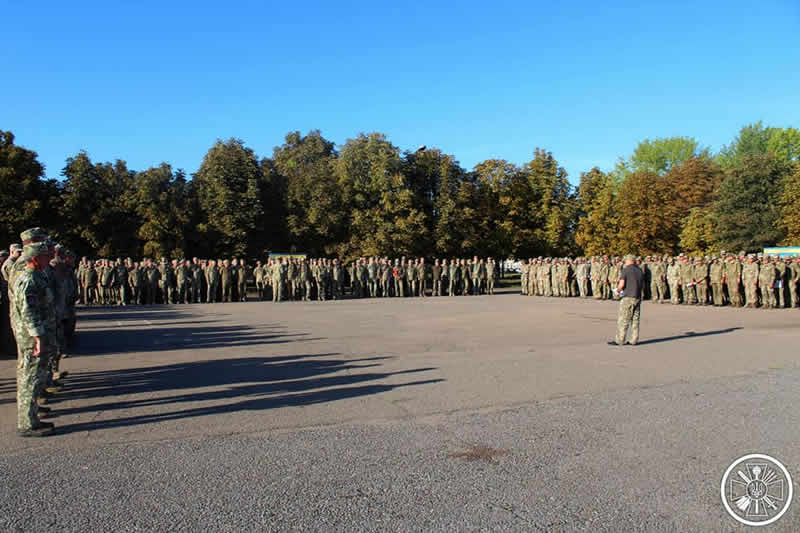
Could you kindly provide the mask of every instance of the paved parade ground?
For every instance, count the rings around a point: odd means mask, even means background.
[[[277,304],[257,302],[226,304],[80,309],[79,345],[61,367],[71,372],[53,406],[58,434],[42,440],[15,437],[15,360],[0,360],[0,531],[105,531],[743,531],[720,504],[720,479],[730,463],[742,455],[761,452],[777,458],[800,480],[800,378],[798,343],[800,312],[643,304],[640,346],[608,347],[615,331],[617,303],[575,299],[531,298],[509,293],[494,296],[357,300]],[[800,503],[796,502],[768,531],[800,531]]]

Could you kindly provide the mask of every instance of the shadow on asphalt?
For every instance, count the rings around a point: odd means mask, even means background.
[[[716,335],[728,333],[738,330],[743,329],[742,327],[733,327],[719,330],[715,330],[704,332],[699,332],[689,331],[681,335],[672,336],[647,340],[638,342],[638,345],[646,345],[683,339]]]
[[[76,408],[56,409],[60,415],[142,408],[165,407],[213,401],[226,403],[96,421],[58,427],[59,434],[121,427],[194,417],[230,413],[247,410],[261,410],[292,406],[302,406],[376,394],[407,386],[437,383],[443,379],[422,380],[393,385],[374,383],[394,376],[436,370],[430,367],[393,372],[359,372],[380,366],[380,362],[390,357],[373,357],[358,359],[327,359],[338,354],[324,353],[269,357],[256,357],[192,362],[132,369],[78,373],[71,374],[55,403],[72,400],[148,394],[169,391],[189,391],[179,394],[154,398],[125,399]],[[188,390],[214,387],[223,389],[193,392]],[[341,371],[343,375],[330,375]]]

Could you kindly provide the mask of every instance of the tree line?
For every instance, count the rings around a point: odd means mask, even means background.
[[[576,187],[550,151],[536,148],[530,161],[521,166],[501,159],[487,159],[468,171],[453,156],[436,149],[401,150],[380,133],[361,134],[338,147],[318,131],[289,133],[269,157],[260,157],[240,139],[219,140],[209,149],[196,173],[190,177],[167,163],[143,170],[131,170],[123,160],[97,162],[85,150],[67,158],[59,180],[47,179],[35,151],[14,144],[14,134],[0,130],[0,240],[17,243],[19,232],[34,225],[45,227],[79,255],[114,257],[242,256],[261,259],[266,251],[291,251],[350,259],[366,256],[471,256],[518,257],[619,254],[705,254],[720,251],[753,251],[778,244],[800,245],[800,130],[766,126],[760,122],[743,127],[730,143],[714,154],[691,137],[673,137],[642,141],[608,173],[596,167],[582,173]]]

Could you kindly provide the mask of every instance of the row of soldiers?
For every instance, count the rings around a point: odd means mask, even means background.
[[[207,260],[195,258],[191,260],[155,261],[146,258],[141,261],[100,259],[93,262],[83,257],[77,268],[77,280],[79,288],[79,302],[88,305],[156,304],[247,301],[248,282],[253,281],[259,299],[277,302],[287,300],[326,300],[344,298],[346,290],[353,298],[382,297],[427,296],[493,294],[498,271],[496,262],[492,259],[436,259],[431,265],[422,258],[362,258],[345,266],[337,259],[289,257],[276,257],[250,267],[244,259]]]
[[[74,334],[76,321],[75,306],[77,295],[77,281],[73,267],[75,258],[72,252],[54,242],[42,229],[37,227],[20,233],[22,245],[12,243],[8,253],[0,254],[5,259],[1,267],[3,307],[9,318],[10,327],[17,354],[17,431],[20,436],[44,436],[53,433],[54,425],[41,419],[50,415],[50,408],[46,406],[47,400],[60,390],[61,381],[68,373],[60,371],[60,360],[67,355],[67,348]]]
[[[257,289],[261,298],[279,302],[285,300],[322,300],[343,298],[347,287],[351,296],[356,298],[397,297],[427,297],[429,289],[432,296],[493,294],[498,272],[496,263],[492,258],[454,259],[435,259],[433,263],[426,263],[425,258],[361,258],[345,266],[337,259],[313,259],[281,257],[256,266],[254,274]]]
[[[247,281],[252,278],[252,270],[243,259],[200,260],[196,258],[189,260],[156,261],[146,258],[141,261],[123,260],[119,258],[115,260],[102,259],[91,261],[84,257],[77,267],[77,277],[80,288],[79,302],[87,305],[168,304],[186,303],[247,301]]]
[[[667,256],[649,256],[635,258],[645,276],[644,298],[662,303],[669,302],[673,304],[774,308],[799,308],[800,258],[783,258],[760,254],[730,254],[723,251],[719,256],[691,257],[682,254],[677,257]],[[579,297],[601,299],[615,299],[613,291],[623,268],[621,258],[604,256],[588,258],[531,258],[521,263],[522,294],[533,296]]]

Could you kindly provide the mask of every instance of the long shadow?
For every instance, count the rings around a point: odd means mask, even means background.
[[[388,357],[373,357],[347,360],[339,359],[319,359],[337,355],[333,353],[267,357],[250,357],[189,362],[131,369],[72,374],[66,379],[60,397],[66,400],[142,394],[257,383],[270,383],[303,379],[335,372],[375,366]]]
[[[166,307],[162,309],[158,309],[155,307],[139,307],[135,308],[109,307],[99,308],[84,308],[78,311],[78,322],[87,321],[112,320],[121,321],[172,320],[170,319],[184,318],[192,315],[179,308]],[[215,316],[226,316],[221,314],[215,314]]]
[[[283,326],[263,325],[256,328],[245,326],[236,326],[172,327],[172,323],[161,327],[79,330],[74,346],[71,348],[70,355],[80,356],[85,355],[98,355],[114,353],[147,352],[186,349],[194,350],[224,347],[262,345],[315,340],[320,339],[310,337],[305,333],[285,333]]]
[[[307,405],[384,392],[398,387],[436,383],[442,379],[421,380],[397,385],[374,383],[398,375],[413,374],[435,370],[429,367],[390,372],[361,371],[378,367],[387,357],[370,357],[358,359],[328,359],[332,354],[305,354],[273,357],[255,357],[221,360],[201,361],[124,370],[73,374],[67,380],[57,402],[128,395],[144,395],[148,396],[72,408],[56,408],[59,415],[169,406],[212,401],[226,403],[99,421],[94,421],[59,427],[58,433],[103,429],[200,416],[229,413],[245,410],[261,410],[289,406]],[[166,396],[151,395],[166,391],[187,392]],[[211,391],[189,389],[216,388]]]
[[[733,327],[719,330],[715,330],[704,332],[699,332],[689,331],[681,335],[645,340],[638,343],[640,345],[645,345],[666,342],[683,339],[701,337],[729,333],[737,330],[744,329],[741,327]]]

